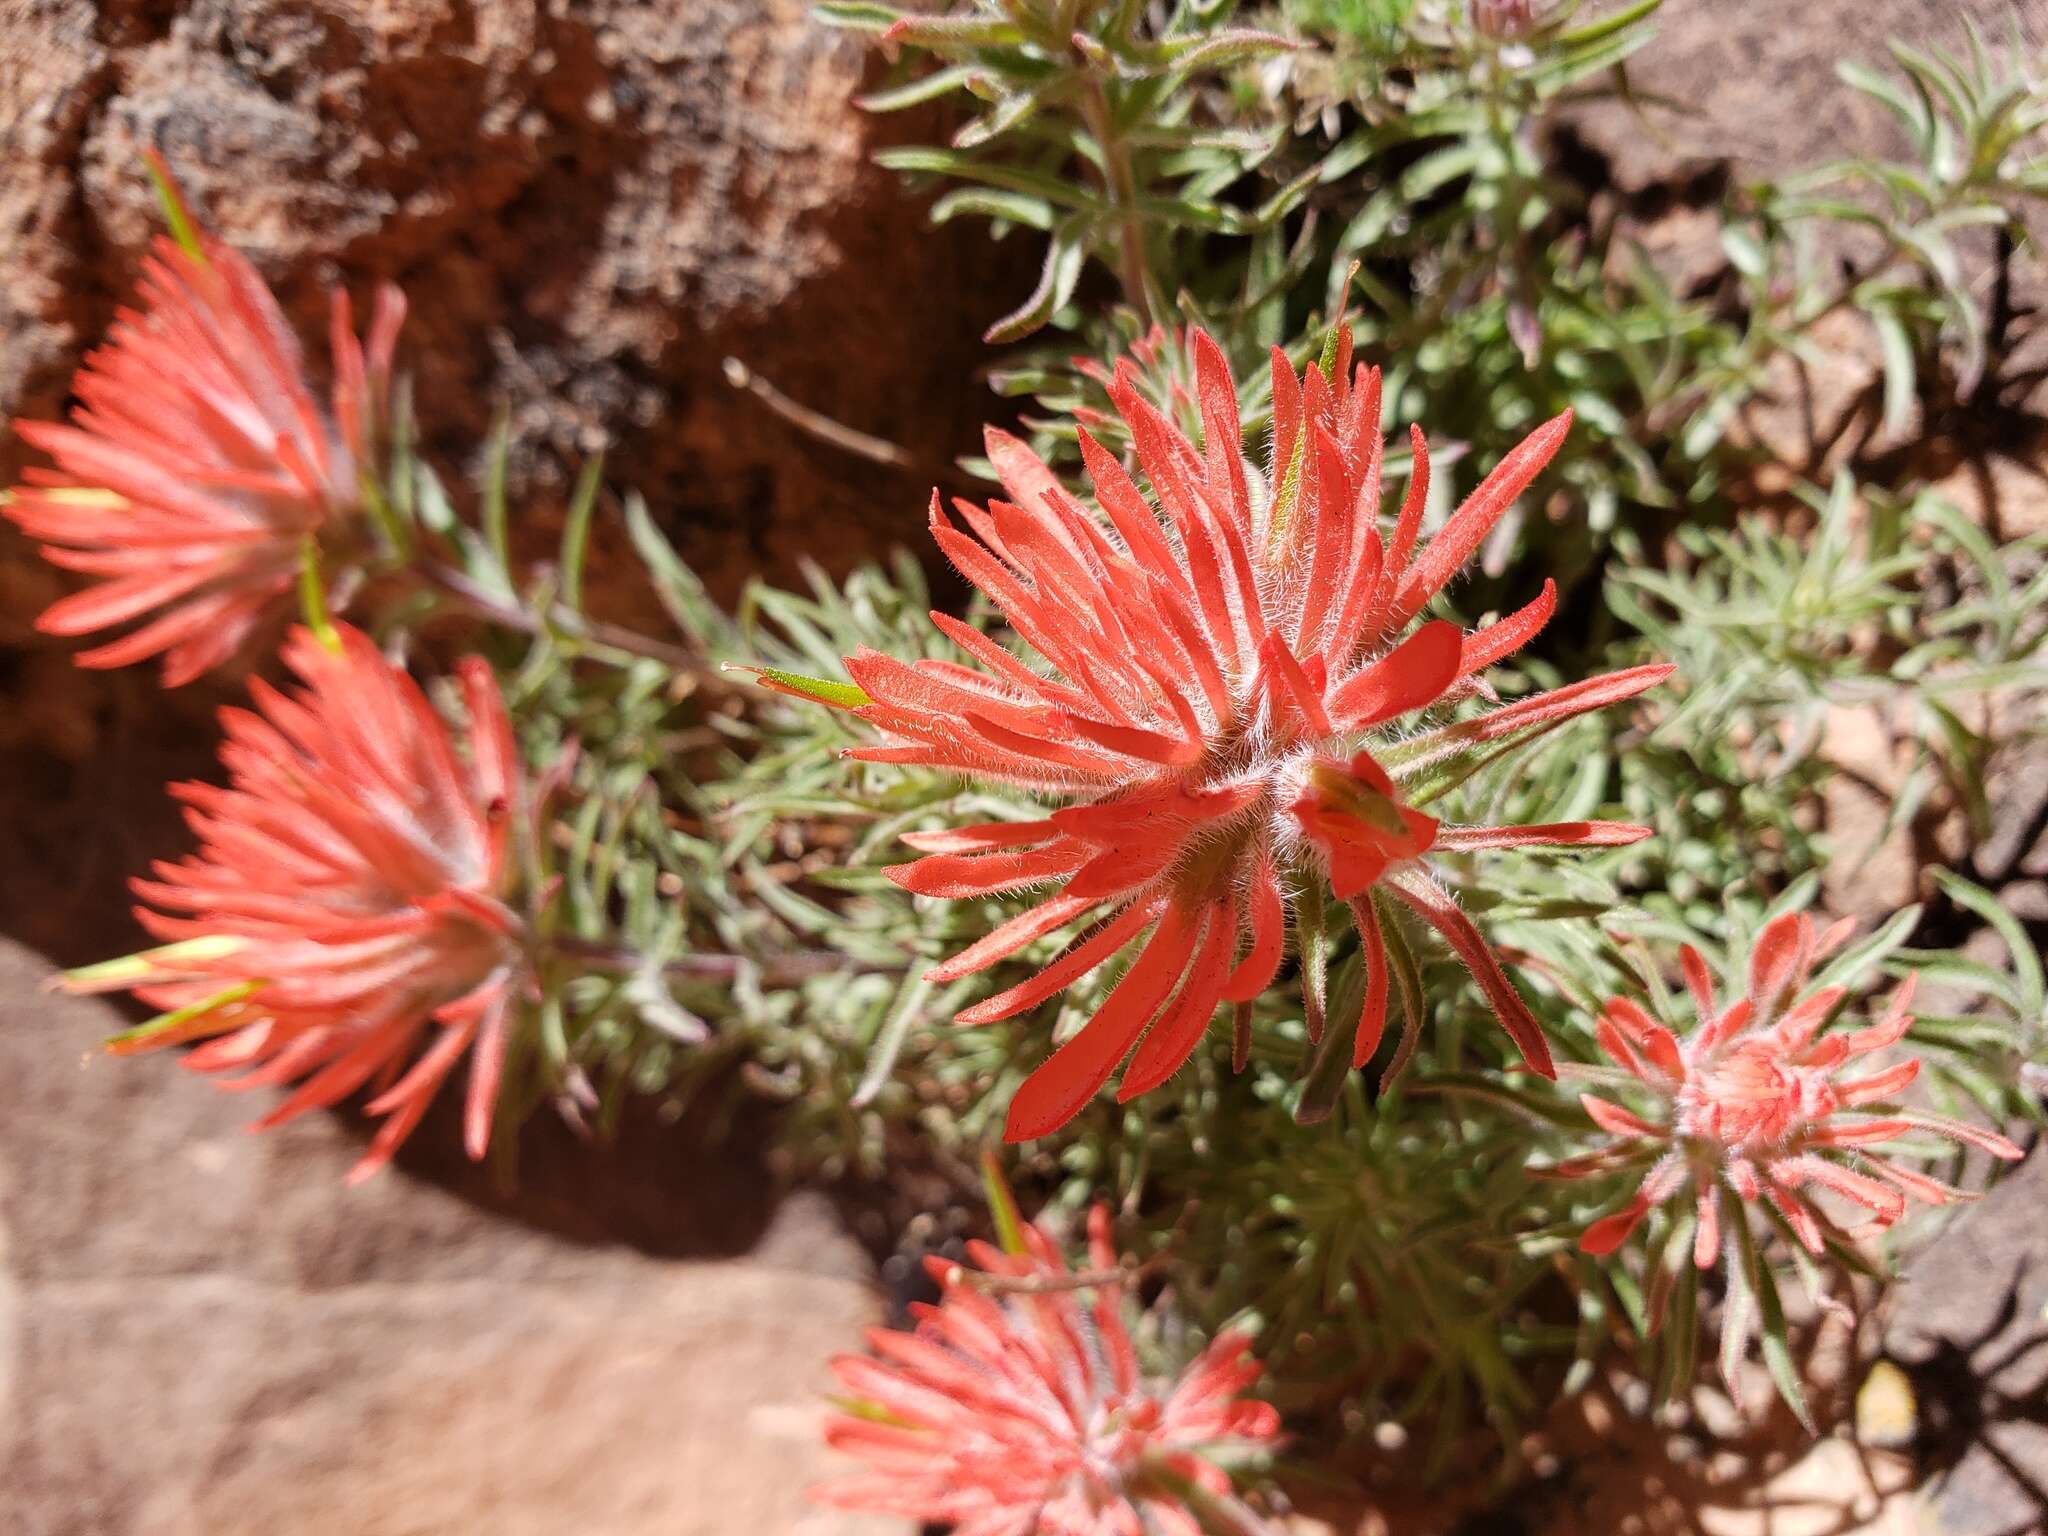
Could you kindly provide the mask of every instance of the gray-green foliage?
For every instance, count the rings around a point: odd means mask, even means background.
[[[1489,790],[1505,820],[1620,814],[1655,826],[1658,838],[1592,863],[1491,855],[1460,892],[1481,920],[1525,951],[1543,1019],[1579,1061],[1593,1061],[1587,1011],[1626,977],[1609,931],[1719,933],[1746,902],[1804,898],[1827,851],[1812,822],[1822,718],[1830,705],[1873,702],[1902,713],[1922,751],[1893,811],[1908,821],[1929,795],[1952,792],[1981,822],[1986,765],[2039,720],[2042,560],[2038,540],[2001,547],[1922,485],[1835,483],[1798,493],[1807,510],[1733,513],[1727,497],[1759,452],[1735,428],[1783,360],[1811,358],[1820,323],[1845,312],[1869,326],[1884,360],[1882,424],[1896,434],[1931,390],[1965,398],[1996,378],[1999,316],[1959,275],[1972,237],[2027,260],[2040,179],[2044,97],[2017,48],[1956,59],[1898,46],[1883,68],[1844,66],[1845,86],[1882,103],[1907,128],[1908,159],[1852,159],[1767,183],[1730,183],[1718,207],[1726,264],[1712,290],[1675,290],[1619,211],[1547,153],[1546,126],[1586,101],[1634,98],[1626,63],[1654,39],[1655,0],[1600,11],[1540,5],[1534,29],[1509,41],[1475,32],[1460,5],[1295,4],[1142,11],[1153,44],[1228,24],[1279,34],[1293,47],[1220,49],[1175,79],[1159,111],[1141,83],[1107,122],[1144,147],[1155,177],[1190,171],[1143,223],[1144,274],[1134,281],[1110,201],[1066,231],[1121,287],[1123,304],[1076,304],[1061,286],[1026,318],[1068,334],[1005,360],[997,386],[1023,402],[1042,451],[1061,453],[1077,410],[1114,445],[1099,371],[1133,344],[1176,354],[1157,304],[1218,334],[1242,378],[1249,430],[1261,431],[1266,347],[1305,361],[1345,285],[1356,282],[1360,353],[1387,367],[1387,415],[1486,465],[1537,422],[1570,405],[1580,426],[1559,467],[1490,543],[1463,618],[1507,599],[1531,569],[1606,595],[1529,664],[1539,682],[1660,655],[1680,662],[1680,680],[1647,730],[1581,720],[1531,749]],[[1188,1303],[1212,1323],[1243,1307],[1266,1320],[1289,1406],[1317,1405],[1348,1434],[1380,1413],[1424,1412],[1452,1439],[1467,1407],[1500,1424],[1531,1409],[1528,1361],[1549,1351],[1587,1354],[1644,1319],[1562,1260],[1579,1196],[1519,1179],[1521,1162],[1561,1131],[1560,1097],[1510,1086],[1470,989],[1436,966],[1423,1053],[1413,1082],[1377,1105],[1354,1077],[1326,1126],[1300,1127],[1272,1109],[1300,1090],[1289,1066],[1306,1055],[1298,1001],[1262,1004],[1250,1075],[1224,1077],[1220,1043],[1151,1109],[1092,1112],[1061,1149],[1034,1155],[1156,1211]],[[1093,69],[1052,42],[1041,54],[953,45],[937,70],[906,62],[895,102],[962,86],[987,107],[947,158],[909,157],[903,167],[988,186],[1011,168],[1104,164],[1087,112],[1059,114],[1047,73]],[[1971,984],[1967,1011],[1922,1026],[1939,1089],[2004,1115],[2023,1110],[2016,1063],[2040,1044],[2026,983],[1929,955],[1926,964]],[[975,17],[1071,19],[1074,7],[1023,0],[969,8]],[[1811,253],[1846,230],[1874,247],[1844,276]],[[1943,910],[1977,914],[1986,900],[1958,876],[1943,876]],[[1026,139],[1001,134],[1009,104],[1033,125]],[[1919,919],[1909,914],[1883,931],[1895,947]],[[1774,1295],[1768,1267],[1745,1284]]]
[[[875,110],[952,99],[961,124],[946,147],[888,150],[884,162],[940,192],[933,217],[977,216],[995,237],[1043,242],[1040,285],[990,336],[1009,344],[996,377],[1054,462],[1067,464],[1077,410],[1117,449],[1100,370],[1133,346],[1156,349],[1174,377],[1180,321],[1210,327],[1234,362],[1254,455],[1270,412],[1265,350],[1308,359],[1353,279],[1361,355],[1385,364],[1388,426],[1422,422],[1439,449],[1441,496],[1566,405],[1581,425],[1555,470],[1493,539],[1454,616],[1470,622],[1549,574],[1577,594],[1540,646],[1491,681],[1516,692],[1658,657],[1681,666],[1648,715],[1575,719],[1453,793],[1446,813],[1502,823],[1618,817],[1654,827],[1650,842],[1571,859],[1511,850],[1443,861],[1461,902],[1508,952],[1561,1059],[1597,1071],[1591,1015],[1613,991],[1645,983],[1626,937],[1737,939],[1769,904],[1806,900],[1827,850],[1811,816],[1826,709],[1873,701],[1906,714],[1922,753],[1894,815],[1941,791],[1983,818],[1988,764],[2038,722],[2047,584],[2041,539],[2000,546],[1920,483],[1860,484],[1852,469],[1786,507],[1735,510],[1728,495],[1752,456],[1731,428],[1826,315],[1864,315],[1885,358],[1883,416],[1901,426],[1939,379],[1966,395],[1997,379],[1998,337],[1955,243],[1973,229],[2024,246],[2048,102],[2018,61],[1896,51],[1890,71],[1844,71],[1907,126],[1915,159],[1851,162],[1728,192],[1719,210],[1727,262],[1712,300],[1677,292],[1621,221],[1545,152],[1544,126],[1580,101],[1630,95],[1625,63],[1653,40],[1654,0],[1590,16],[1558,4],[1511,44],[1473,32],[1458,5],[1305,0],[1255,10],[1226,0],[983,0],[936,19],[862,2],[823,6],[829,20],[881,35],[900,61]],[[552,565],[517,575],[498,473],[473,530],[419,465],[394,465],[387,538],[441,550],[445,563],[392,625],[451,609],[507,632],[500,659],[535,762],[570,760],[554,866],[564,933],[620,957],[551,989],[517,1092],[588,1112],[637,1087],[707,1109],[739,1090],[774,1098],[794,1166],[873,1179],[933,1169],[964,1191],[1018,1081],[1100,999],[1107,977],[996,1027],[959,1028],[951,1014],[1058,951],[1050,938],[986,977],[935,986],[921,972],[1002,920],[1014,903],[913,900],[885,878],[905,830],[1040,814],[1024,795],[841,758],[864,728],[831,709],[758,691],[721,661],[834,680],[854,649],[948,658],[915,557],[716,607],[635,501],[613,509],[586,476]],[[1620,1350],[1677,1391],[1689,1372],[1693,1317],[1716,1303],[1685,1277],[1661,1354],[1644,1342],[1671,1229],[1652,1223],[1645,1262],[1594,1263],[1573,1242],[1609,1192],[1528,1176],[1590,1133],[1573,1094],[1516,1073],[1483,1001],[1438,945],[1406,930],[1424,998],[1413,1071],[1380,1095],[1399,1021],[1368,1071],[1304,1081],[1313,1053],[1298,985],[1281,984],[1255,1007],[1250,1069],[1234,1075],[1221,1029],[1170,1084],[1124,1107],[1099,1099],[1058,1135],[1016,1153],[1019,1181],[1057,1203],[1114,1200],[1184,1316],[1205,1329],[1250,1315],[1305,1447],[1352,1440],[1391,1418],[1424,1437],[1433,1467],[1499,1449],[1555,1388]],[[2041,1052],[2042,983],[2027,932],[1959,872],[1944,871],[1932,904],[1883,928],[1874,959],[1950,985],[1917,1034],[1944,1102],[2003,1117],[2029,1111],[2019,1068]],[[586,541],[597,536],[637,550],[677,634],[652,644],[586,613]],[[1878,255],[1840,282],[1813,269],[1808,237],[1843,223],[1876,232]],[[1332,1030],[1359,1009],[1356,938],[1331,914]],[[1771,1297],[1785,1245],[1768,1242],[1738,1282],[1759,1300],[1774,1371],[1786,1364]],[[1991,968],[1946,947],[1980,921],[2005,936],[2012,963]],[[1321,1124],[1290,1114],[1307,1092],[1328,1099]]]

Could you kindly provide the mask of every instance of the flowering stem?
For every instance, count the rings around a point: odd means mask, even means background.
[[[750,394],[776,415],[803,432],[842,451],[890,468],[915,472],[918,461],[908,450],[884,439],[853,429],[796,401],[766,379],[755,374],[739,357],[727,356],[722,365],[725,378],[732,387]]]
[[[1112,108],[1100,77],[1090,65],[1088,86],[1082,98],[1083,115],[1102,155],[1101,173],[1111,206],[1119,212],[1119,275],[1126,299],[1136,312],[1141,325],[1150,323],[1152,314],[1142,225],[1139,212],[1136,185],[1127,145],[1116,125]]]
[[[302,613],[307,626],[325,649],[337,654],[341,648],[339,637],[331,618],[319,566],[319,545],[311,532],[302,537],[299,559],[299,580],[298,587]]]
[[[414,552],[412,534],[408,525],[393,509],[376,474],[366,470],[359,476],[359,487],[363,506],[395,559],[402,561],[410,560]]]

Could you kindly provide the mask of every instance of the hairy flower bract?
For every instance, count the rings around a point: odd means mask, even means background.
[[[233,656],[292,587],[305,540],[358,507],[374,417],[385,397],[404,302],[394,287],[380,290],[366,346],[354,334],[346,294],[333,294],[330,344],[335,377],[326,413],[313,401],[300,348],[268,287],[246,258],[216,239],[194,236],[191,249],[161,235],[143,264],[138,309],[121,310],[104,345],[90,354],[72,384],[78,403],[70,424],[17,421],[18,436],[54,459],[56,468],[30,467],[4,509],[54,564],[96,578],[95,584],[48,607],[36,622],[48,634],[83,635],[145,619],[123,636],[78,654],[81,666],[114,668],[161,654],[166,685],[179,686]]]
[[[1072,1274],[1049,1235],[1037,1227],[1022,1228],[1023,1252],[1009,1254],[983,1243],[969,1244],[971,1269],[940,1257],[926,1261],[942,1292],[939,1303],[917,1305],[915,1331],[871,1330],[872,1356],[845,1356],[832,1363],[848,1397],[825,1431],[830,1445],[867,1461],[868,1469],[818,1489],[821,1503],[951,1525],[956,1536],[1134,1536],[1147,1531],[1193,1536],[1201,1529],[1186,1503],[1189,1494],[1226,1495],[1231,1484],[1211,1453],[1255,1448],[1278,1434],[1279,1417],[1270,1406],[1241,1396],[1261,1375],[1244,1334],[1224,1333],[1177,1379],[1153,1382],[1141,1375],[1104,1206],[1089,1216],[1089,1275]]]
[[[1809,988],[1813,967],[1851,934],[1854,920],[1844,919],[1821,932],[1808,914],[1787,914],[1764,926],[1750,956],[1746,994],[1721,1009],[1704,958],[1690,945],[1681,948],[1682,965],[1699,1024],[1685,1041],[1626,997],[1611,1000],[1596,1032],[1601,1048],[1659,1102],[1654,1119],[1589,1094],[1581,1102],[1595,1124],[1616,1139],[1600,1151],[1558,1167],[1566,1175],[1593,1174],[1647,1161],[1649,1167],[1628,1207],[1589,1226],[1580,1246],[1600,1256],[1615,1251],[1654,1208],[1691,1188],[1696,1208],[1693,1259],[1702,1270],[1713,1265],[1722,1248],[1724,1197],[1770,1203],[1809,1252],[1820,1254],[1832,1225],[1811,1194],[1824,1190],[1866,1210],[1875,1229],[1895,1224],[1912,1198],[1938,1205],[1964,1197],[1961,1191],[1876,1154],[1873,1149],[1919,1130],[1981,1149],[2003,1160],[2018,1159],[2022,1150],[2002,1135],[1894,1101],[1920,1072],[1916,1057],[1851,1076],[1852,1064],[1897,1044],[1910,1029],[1914,978],[1908,976],[1877,1021],[1854,1031],[1827,1030],[1849,995],[1843,985]]]
[[[524,921],[506,902],[511,831],[523,797],[510,723],[490,668],[471,657],[458,670],[469,721],[466,758],[418,685],[357,630],[342,627],[331,650],[307,630],[293,631],[283,654],[304,685],[289,695],[256,683],[256,711],[224,709],[226,788],[197,782],[175,786],[201,848],[136,883],[139,919],[166,947],[73,975],[75,989],[127,988],[164,1014],[109,1043],[123,1053],[203,1039],[185,1063],[205,1073],[245,1069],[228,1088],[299,1085],[258,1123],[272,1126],[371,1085],[370,1112],[386,1117],[352,1180],[388,1162],[461,1056],[472,1053],[464,1134],[472,1157],[487,1146],[513,1003],[526,978]]]
[[[1044,899],[928,973],[943,982],[981,970],[1070,924],[1100,921],[1036,976],[962,1011],[961,1022],[988,1023],[1032,1008],[1127,949],[1137,956],[1086,1025],[1020,1088],[1009,1113],[1011,1140],[1043,1135],[1069,1120],[1128,1055],[1121,1099],[1160,1085],[1186,1061],[1220,1004],[1248,1005],[1281,969],[1287,904],[1312,885],[1349,904],[1367,953],[1369,985],[1353,1048],[1361,1066],[1378,1047],[1387,1014],[1386,897],[1396,898],[1444,935],[1533,1069],[1552,1072],[1541,1029],[1478,931],[1431,869],[1430,855],[1520,845],[1615,845],[1648,835],[1646,828],[1599,822],[1497,827],[1448,824],[1410,801],[1425,781],[1455,780],[1484,756],[1579,713],[1633,697],[1670,671],[1642,665],[1421,730],[1418,714],[1486,691],[1479,675],[1537,634],[1556,608],[1555,584],[1500,622],[1467,634],[1448,621],[1415,622],[1560,447],[1570,416],[1547,422],[1512,451],[1427,542],[1420,537],[1431,472],[1422,432],[1412,431],[1413,472],[1391,529],[1379,517],[1384,459],[1379,371],[1351,364],[1348,328],[1338,328],[1320,361],[1298,376],[1277,348],[1273,356],[1274,434],[1268,474],[1248,471],[1236,389],[1220,347],[1201,331],[1190,337],[1199,447],[1148,399],[1128,360],[1109,384],[1150,493],[1085,429],[1079,439],[1095,503],[1079,501],[1020,440],[992,430],[986,444],[1008,499],[930,509],[931,532],[944,552],[1047,665],[1035,668],[979,631],[940,612],[931,617],[980,667],[932,659],[909,664],[864,649],[846,662],[865,699],[851,707],[885,738],[850,755],[1027,787],[1068,802],[1043,818],[908,834],[925,857],[888,872],[914,894],[959,899],[1045,886]]]

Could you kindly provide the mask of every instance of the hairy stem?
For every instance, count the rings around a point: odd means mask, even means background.
[[[1138,206],[1136,183],[1127,144],[1118,128],[1102,79],[1091,67],[1082,106],[1085,119],[1102,155],[1101,175],[1109,201],[1119,213],[1119,278],[1126,298],[1142,324],[1149,325],[1153,318],[1142,222]]]

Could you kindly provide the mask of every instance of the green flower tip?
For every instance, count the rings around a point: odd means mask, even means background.
[[[195,261],[205,262],[206,258],[198,227],[165,159],[157,149],[150,147],[143,150],[143,159],[171,235],[180,248]]]
[[[984,1150],[981,1161],[981,1174],[986,1198],[999,1245],[1003,1252],[1016,1257],[1026,1252],[1023,1222],[1013,1194],[1002,1171],[998,1158],[993,1150]]]
[[[97,994],[179,979],[190,979],[192,964],[225,958],[243,947],[245,940],[229,935],[209,935],[62,972],[48,981],[47,988],[77,995]]]
[[[866,706],[873,701],[863,689],[852,683],[811,677],[771,667],[761,667],[725,662],[720,670],[752,676],[763,688],[842,710],[855,710]]]

